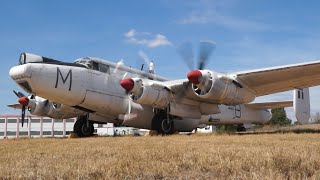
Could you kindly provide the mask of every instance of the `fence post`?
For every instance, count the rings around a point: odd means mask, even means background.
[[[66,119],[63,119],[63,137],[67,136],[66,135]]]
[[[19,138],[19,118],[16,118],[17,127],[16,128],[16,138]]]
[[[43,118],[41,115],[40,120],[40,137],[43,137]]]
[[[8,117],[5,117],[5,127],[4,134],[4,138],[7,139],[7,129]]]
[[[52,127],[51,132],[51,136],[54,137],[54,121],[55,121],[52,117],[52,124],[51,122]]]
[[[31,135],[31,117],[29,117],[28,124],[28,136],[30,139]]]

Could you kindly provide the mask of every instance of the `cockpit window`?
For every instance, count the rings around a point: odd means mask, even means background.
[[[102,64],[100,64],[100,72],[106,73],[110,73],[110,69],[109,66]]]
[[[92,69],[94,70],[98,70],[99,72],[99,63],[95,62],[92,62]]]
[[[78,61],[75,62],[81,64],[82,64],[86,66],[90,69],[99,71],[105,73],[110,73],[110,67],[107,65],[97,62],[93,61],[90,59],[82,59]]]

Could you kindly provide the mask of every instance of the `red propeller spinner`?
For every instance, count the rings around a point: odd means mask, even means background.
[[[18,101],[21,105],[26,106],[29,104],[29,99],[25,96],[21,97],[18,99]]]
[[[129,78],[125,79],[124,79],[120,81],[120,85],[127,91],[129,92],[130,91],[134,88],[134,83],[133,79]]]
[[[193,70],[195,71],[190,71],[187,75],[187,77],[191,83],[195,84],[196,85],[200,83],[201,81],[202,74],[201,71],[197,70]]]

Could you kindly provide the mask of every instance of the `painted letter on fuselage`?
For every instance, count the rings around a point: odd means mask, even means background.
[[[59,87],[58,86],[59,80],[59,74],[62,80],[62,81],[64,85],[69,77],[70,75],[69,86],[69,91],[71,91],[72,83],[72,72],[71,68],[68,72],[67,76],[64,78],[59,68],[58,66],[57,68],[57,72],[56,81],[55,88]]]

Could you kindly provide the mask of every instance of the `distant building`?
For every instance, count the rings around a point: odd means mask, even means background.
[[[210,125],[207,126],[202,128],[198,128],[192,132],[196,133],[211,133],[216,132],[216,126]]]

